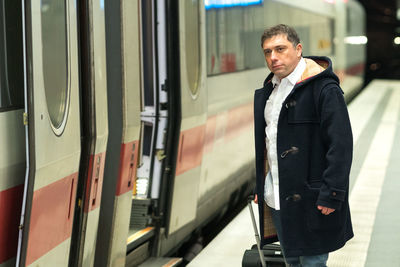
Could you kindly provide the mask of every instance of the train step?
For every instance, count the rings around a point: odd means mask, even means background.
[[[169,267],[180,266],[178,265],[182,262],[182,258],[163,257],[151,257],[142,264],[138,266],[141,267]]]
[[[155,228],[153,227],[147,227],[143,229],[130,229],[129,231],[129,235],[127,241],[127,250],[130,251],[136,248],[141,244],[145,242],[155,235],[154,234]]]

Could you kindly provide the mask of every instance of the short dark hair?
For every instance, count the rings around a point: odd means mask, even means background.
[[[291,27],[287,25],[283,24],[279,24],[272,27],[265,29],[263,34],[261,38],[261,47],[263,47],[264,41],[274,36],[282,34],[286,36],[289,42],[291,42],[295,48],[300,42],[300,38],[298,36],[297,32]]]

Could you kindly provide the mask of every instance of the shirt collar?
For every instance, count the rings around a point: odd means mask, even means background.
[[[275,75],[274,75],[272,79],[273,88],[277,87],[278,85],[279,87],[280,82],[281,82],[279,78]]]
[[[294,70],[286,77],[281,80],[283,80],[287,79],[292,85],[295,85],[296,83],[301,77],[306,67],[306,64],[304,58],[302,57]],[[273,87],[280,86],[278,85],[282,82],[275,74],[272,79]]]

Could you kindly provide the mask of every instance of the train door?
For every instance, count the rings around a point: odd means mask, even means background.
[[[25,73],[25,87],[27,123],[26,127],[27,149],[27,168],[21,220],[17,261],[17,266],[68,266],[74,208],[80,156],[80,126],[77,30],[77,17],[76,2],[72,0],[36,0],[23,2]]]
[[[104,168],[108,135],[107,106],[107,90],[105,40],[104,0],[78,1],[78,10],[80,33],[81,104],[82,148],[79,175],[79,181],[77,185],[77,192],[70,258],[70,266],[93,266],[100,210]]]
[[[203,149],[205,142],[207,111],[207,93],[205,83],[205,74],[206,74],[204,61],[205,55],[205,15],[204,2],[195,0],[197,1],[185,1],[179,2],[178,9],[178,23],[179,31],[178,40],[180,75],[180,92],[181,118],[179,140],[174,178],[170,183],[170,190],[171,194],[168,206],[166,210],[166,230],[169,235],[174,234],[196,219],[199,186],[200,180],[200,171],[203,155]]]

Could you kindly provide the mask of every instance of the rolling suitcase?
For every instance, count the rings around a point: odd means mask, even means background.
[[[242,267],[286,267],[280,245],[276,244],[269,244],[265,246],[261,249],[260,246],[260,238],[258,232],[254,214],[251,202],[253,199],[253,197],[249,197],[248,204],[255,234],[256,244],[252,246],[252,248],[245,251],[242,260]]]

